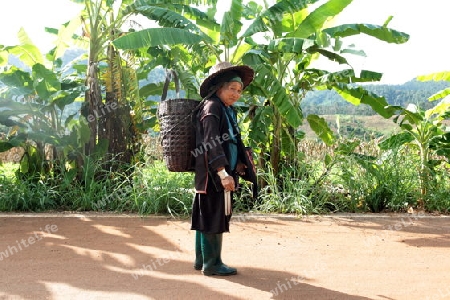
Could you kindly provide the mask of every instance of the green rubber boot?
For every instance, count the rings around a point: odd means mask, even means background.
[[[219,240],[221,240],[221,234],[209,234],[201,233],[201,240],[203,260],[203,264],[202,273],[207,276],[216,275],[223,276],[234,275],[238,272],[235,268],[231,268],[222,263],[220,256],[221,248],[221,244],[219,244]]]
[[[223,234],[216,234],[217,247],[218,251],[218,255],[216,264],[221,266],[221,268],[225,268],[229,270],[229,272],[235,272],[232,274],[237,274],[237,269],[228,266],[223,263],[221,257],[222,248]]]
[[[201,233],[200,231],[196,231],[195,238],[195,256],[196,254],[194,265],[194,269],[197,270],[201,270],[203,266],[202,248],[201,245]]]

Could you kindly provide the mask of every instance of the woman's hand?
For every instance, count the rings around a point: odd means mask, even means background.
[[[221,183],[223,187],[226,191],[235,191],[235,182],[232,176],[228,176],[222,179],[221,178]]]
[[[234,191],[235,189],[235,185],[234,178],[227,173],[223,167],[217,170],[217,173],[221,180],[221,183],[223,187],[226,191]]]
[[[247,167],[244,163],[240,162],[238,162],[236,168],[236,173],[241,176],[245,175],[245,171]]]

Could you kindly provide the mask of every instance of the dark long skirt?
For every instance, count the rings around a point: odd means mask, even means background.
[[[216,191],[210,184],[207,190],[207,194],[202,194],[196,193],[194,199],[192,211],[191,229],[200,231],[204,233],[219,234],[225,232],[229,232],[229,224],[231,216],[225,216],[224,193]]]

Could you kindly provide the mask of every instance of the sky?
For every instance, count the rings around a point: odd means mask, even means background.
[[[382,25],[390,15],[394,17],[389,24],[390,28],[410,34],[409,42],[400,45],[386,43],[370,37],[359,35],[350,39],[346,38],[343,42],[354,43],[357,49],[366,51],[367,57],[347,56],[351,64],[357,71],[364,69],[383,73],[381,83],[392,84],[401,84],[421,75],[444,71],[450,71],[448,24],[447,20],[450,16],[450,0],[428,0],[425,5],[423,1],[415,0],[354,0],[335,20],[336,24],[355,23],[365,23]],[[44,27],[58,27],[78,14],[81,6],[68,0],[2,0],[2,18],[0,18],[0,44],[7,45],[14,45],[18,43],[17,36],[19,29],[23,27],[35,44],[44,52],[52,48],[53,37],[44,31]],[[317,65],[331,71],[336,66],[318,63]],[[219,3],[226,6],[229,0],[220,0]]]
[[[352,23],[366,23],[382,25],[391,14],[393,18],[389,24],[390,28],[409,34],[411,39],[404,44],[390,44],[363,35],[359,35],[353,38],[357,48],[363,49],[367,53],[367,58],[357,59],[358,63],[354,65],[355,69],[362,68],[383,73],[382,82],[395,84],[403,83],[421,75],[445,71],[450,71],[450,60],[449,53],[450,41],[448,37],[448,20],[450,16],[450,0],[429,0],[425,2],[417,0],[354,0],[338,17],[337,24]]]

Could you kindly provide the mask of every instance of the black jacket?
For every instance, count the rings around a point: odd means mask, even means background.
[[[206,193],[208,184],[213,184],[218,192],[223,191],[220,179],[216,170],[220,167],[225,167],[226,171],[235,178],[237,183],[237,177],[231,169],[228,162],[230,157],[228,144],[231,140],[230,131],[226,115],[224,109],[224,105],[218,97],[213,97],[205,101],[203,106],[201,106],[195,117],[196,139],[196,147],[194,151],[195,163],[195,188],[197,193]],[[254,198],[256,198],[257,184],[255,170],[252,158],[248,154],[239,134],[237,129],[233,131],[237,133],[238,151],[238,161],[247,165],[246,173],[242,178],[253,183],[254,193]]]

